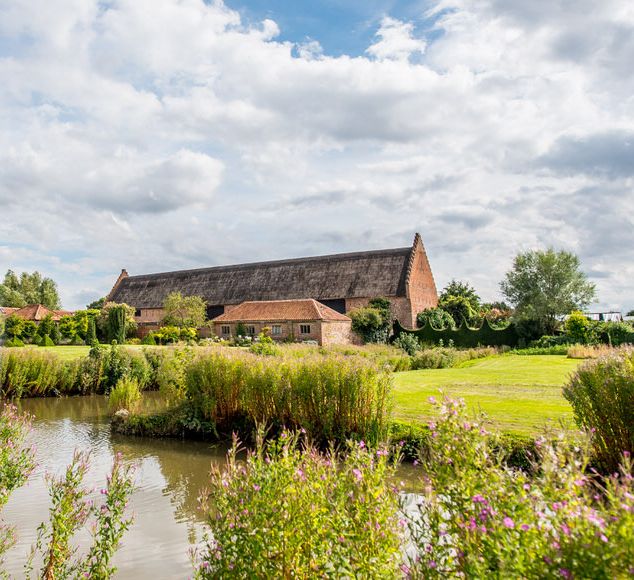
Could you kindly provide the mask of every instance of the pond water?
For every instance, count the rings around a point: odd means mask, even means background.
[[[107,411],[107,399],[101,395],[69,398],[26,399],[20,402],[20,408],[34,415],[35,419],[30,439],[36,445],[38,467],[26,485],[14,493],[2,513],[3,519],[17,528],[18,542],[7,554],[6,569],[15,578],[22,577],[24,563],[35,540],[37,526],[48,517],[49,498],[43,475],[47,473],[60,474],[71,460],[75,449],[91,451],[91,468],[85,480],[88,488],[102,488],[116,453],[122,453],[125,460],[136,464],[135,478],[136,488],[129,506],[135,517],[133,525],[125,535],[114,562],[118,569],[117,578],[188,578],[191,574],[188,549],[200,540],[202,533],[202,515],[197,509],[199,492],[207,485],[211,463],[224,463],[226,447],[193,441],[163,440],[121,436],[111,433]],[[88,542],[88,533],[80,535],[79,544]]]
[[[129,506],[134,516],[134,523],[126,534],[113,562],[118,567],[117,578],[189,578],[192,571],[189,559],[190,549],[201,541],[203,515],[198,509],[198,496],[207,484],[211,464],[224,464],[227,446],[201,442],[120,436],[111,432],[106,398],[102,396],[25,399],[18,406],[35,417],[29,440],[37,447],[37,468],[26,485],[14,492],[1,514],[4,521],[16,527],[18,542],[6,555],[5,569],[14,579],[23,577],[23,566],[35,541],[37,526],[48,518],[49,498],[44,476],[47,472],[60,475],[71,460],[75,450],[85,450],[91,453],[91,467],[85,479],[86,487],[95,488],[94,497],[98,498],[116,453],[121,453],[125,460],[135,465],[135,489]],[[405,480],[409,489],[418,476],[410,465],[402,465],[398,477]],[[78,537],[79,549],[90,541],[89,532],[82,532]],[[154,393],[146,394],[145,405],[151,405]]]

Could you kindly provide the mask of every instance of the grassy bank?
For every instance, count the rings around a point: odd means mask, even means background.
[[[458,368],[412,371],[395,374],[394,403],[394,416],[403,421],[416,423],[428,420],[432,415],[432,407],[429,402],[429,396],[439,397],[441,392],[451,397],[464,398],[468,406],[474,410],[479,409],[487,413],[498,428],[510,432],[528,434],[538,432],[548,421],[570,420],[572,410],[561,394],[562,387],[572,372],[576,369],[580,362],[560,356],[526,356],[506,355],[465,363]]]

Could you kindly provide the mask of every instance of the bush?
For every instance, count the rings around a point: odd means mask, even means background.
[[[436,330],[455,329],[456,327],[454,320],[450,313],[443,309],[444,308],[435,308],[427,309],[417,314],[417,326],[421,328],[429,325]]]
[[[603,467],[611,472],[618,467],[623,452],[634,453],[634,350],[624,350],[616,354],[585,363],[580,367],[563,390],[564,397],[571,404],[576,422],[579,426],[592,432],[592,441],[598,460]]]
[[[590,335],[591,322],[581,311],[573,311],[568,317],[565,322],[565,331],[571,343],[575,343],[584,344],[588,342]]]
[[[55,344],[51,338],[47,335],[45,335],[41,337],[39,342],[39,346],[44,347],[51,347],[55,346]]]
[[[114,413],[121,410],[133,411],[140,400],[141,395],[138,383],[134,378],[122,378],[117,382],[115,386],[110,392],[108,401],[110,411]]]
[[[171,352],[166,356],[162,357],[156,373],[156,380],[161,394],[169,405],[173,406],[182,403],[186,397],[186,383],[185,378],[187,365],[191,362],[193,355],[190,349],[182,351],[176,350]]]
[[[354,445],[343,459],[333,453],[323,456],[310,446],[302,451],[298,435],[283,432],[280,441],[265,445],[260,436],[254,452],[248,454],[246,463],[237,460],[238,446],[235,442],[224,470],[213,467],[210,490],[204,500],[210,534],[197,560],[195,578],[308,578],[315,577],[400,578],[401,548],[404,520],[399,520],[398,497],[389,482],[395,471],[389,463],[386,450],[368,451],[364,444]]]
[[[141,343],[141,339],[136,337],[132,337],[134,338],[130,338],[126,339],[126,344],[129,345],[140,345]]]
[[[454,367],[467,361],[492,356],[499,352],[494,347],[486,347],[462,350],[451,348],[435,347],[437,348],[423,349],[412,358],[411,365],[411,370],[449,368]]]
[[[629,473],[633,465],[626,457],[621,471],[601,482],[587,470],[588,456],[583,439],[569,440],[562,436],[553,440],[540,439],[535,447],[539,469],[528,472],[507,469],[500,454],[493,452],[498,437],[487,432],[484,417],[466,417],[464,403],[445,399],[440,405],[439,419],[431,424],[430,450],[420,466],[426,482],[424,497],[418,501],[418,512],[411,513],[409,524],[412,541],[416,548],[416,556],[411,558],[409,574],[415,578],[621,578],[630,573],[634,564],[634,552],[631,548],[634,537],[634,483]]]
[[[385,342],[387,336],[384,317],[382,312],[378,308],[366,307],[352,309],[347,315],[352,319],[352,330],[358,334],[365,342]]]
[[[250,351],[255,354],[263,356],[275,356],[279,352],[276,346],[274,341],[271,337],[267,336],[263,333],[259,333],[261,334],[257,337],[257,341],[253,342],[250,347]]]
[[[393,343],[395,347],[399,348],[411,356],[415,355],[421,348],[421,344],[415,336],[411,334],[403,333],[396,338]]]
[[[141,340],[141,344],[154,346],[157,344],[153,333],[149,333]]]
[[[552,346],[538,347],[537,346],[519,349],[515,349],[509,352],[508,354],[529,356],[534,355],[568,355],[570,348],[572,348],[567,345],[560,345],[556,346]]]
[[[23,341],[18,338],[13,337],[15,338],[11,338],[5,342],[3,346],[9,348],[15,348],[24,347],[25,345]]]

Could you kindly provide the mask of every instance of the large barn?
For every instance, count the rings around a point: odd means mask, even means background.
[[[314,299],[340,313],[346,313],[354,308],[366,305],[371,298],[385,297],[391,300],[395,317],[405,326],[415,326],[417,312],[437,305],[437,290],[421,237],[417,232],[411,247],[340,254],[169,272],[129,276],[124,268],[108,297],[109,301],[128,304],[136,308],[136,318],[141,327],[149,327],[159,324],[163,316],[163,304],[168,294],[178,291],[185,295],[200,295],[206,301],[208,318],[213,319],[247,301]]]

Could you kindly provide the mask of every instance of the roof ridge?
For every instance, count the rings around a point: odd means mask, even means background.
[[[290,258],[275,260],[269,260],[237,264],[230,264],[187,269],[136,275],[131,276],[129,275],[123,278],[127,280],[138,278],[146,278],[177,274],[198,273],[206,271],[228,269],[237,269],[261,266],[270,266],[301,262],[317,261],[326,259],[331,260],[335,259],[340,260],[352,259],[365,256],[378,255],[385,255],[409,252],[412,247],[401,247],[399,248],[393,248],[364,251],[320,255],[305,257]]]

